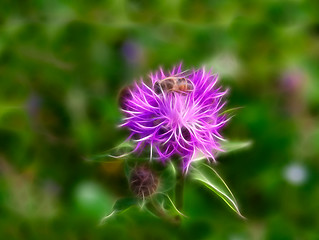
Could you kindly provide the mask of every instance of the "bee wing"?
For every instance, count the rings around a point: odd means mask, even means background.
[[[192,74],[192,71],[190,70],[187,70],[183,71],[174,75],[174,77],[186,77]]]
[[[186,82],[188,91],[193,91],[195,88],[195,86],[193,82],[187,79],[187,84]]]

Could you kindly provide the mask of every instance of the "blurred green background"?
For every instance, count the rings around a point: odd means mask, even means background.
[[[278,1],[233,1],[147,0],[69,1],[29,0],[19,1],[1,0],[0,5],[0,239],[225,239],[234,240],[257,239],[319,239],[319,16],[319,1],[288,0]],[[221,84],[231,89],[228,99],[228,107],[242,107],[224,130],[224,135],[229,139],[254,141],[250,149],[220,157],[216,168],[232,189],[247,220],[242,220],[219,199],[207,190],[189,182],[186,191],[184,212],[189,216],[179,229],[134,208],[99,227],[99,219],[109,212],[115,199],[127,195],[128,189],[121,163],[88,163],[84,158],[115,146],[125,138],[126,134],[115,127],[121,119],[117,101],[118,93],[123,86],[157,69],[161,65],[167,69],[181,61],[185,68],[207,66],[219,73]]]

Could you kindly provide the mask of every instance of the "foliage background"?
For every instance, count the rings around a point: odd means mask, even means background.
[[[41,0],[13,1],[1,0],[0,7],[0,239],[228,239],[232,240],[253,239],[319,239],[319,212],[318,163],[319,151],[319,2],[299,0],[242,1],[138,0],[55,1]],[[102,227],[97,226],[100,218],[110,211],[114,200],[128,193],[121,163],[88,163],[84,157],[109,149],[122,141],[127,134],[116,129],[121,117],[118,108],[117,98],[120,88],[161,65],[168,68],[181,61],[186,68],[206,66],[219,73],[221,83],[231,89],[228,99],[228,107],[244,106],[223,132],[230,139],[251,139],[254,143],[250,149],[219,158],[219,163],[216,167],[233,191],[247,220],[243,221],[227,208],[225,204],[207,190],[189,182],[186,191],[185,212],[189,217],[179,229],[175,228],[135,208],[113,219]]]

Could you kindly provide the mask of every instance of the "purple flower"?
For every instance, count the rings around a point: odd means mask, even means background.
[[[215,161],[215,155],[217,151],[223,151],[220,147],[219,141],[224,140],[220,134],[220,130],[229,119],[223,114],[219,114],[225,103],[221,99],[227,92],[216,86],[218,76],[210,71],[206,72],[204,68],[198,70],[182,71],[181,66],[175,67],[167,73],[161,69],[154,74],[149,75],[151,82],[148,84],[142,80],[124,91],[121,97],[121,107],[125,117],[121,126],[129,129],[131,133],[128,139],[132,139],[137,143],[135,151],[150,146],[150,158],[158,159],[164,162],[171,158],[174,154],[182,158],[184,172],[187,170],[191,162],[196,160],[200,156]]]

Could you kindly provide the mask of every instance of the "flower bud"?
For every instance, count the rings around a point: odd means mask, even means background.
[[[155,193],[158,187],[159,183],[158,177],[156,175],[152,170],[145,166],[138,166],[132,170],[129,181],[130,187],[133,193],[137,196],[142,198],[147,197]]]

